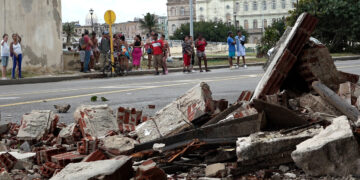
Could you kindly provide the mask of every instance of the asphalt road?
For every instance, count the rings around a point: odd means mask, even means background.
[[[33,110],[54,110],[53,104],[69,104],[72,106],[69,112],[65,114],[61,114],[60,122],[70,123],[74,121],[73,114],[76,108],[83,104],[108,104],[115,110],[118,106],[129,107],[133,107],[143,110],[145,114],[152,115],[158,110],[165,106],[184,93],[198,83],[203,82],[207,82],[210,86],[214,99],[226,99],[231,103],[235,102],[242,90],[254,90],[261,77],[264,72],[260,66],[244,69],[241,68],[237,70],[222,69],[214,70],[208,73],[202,73],[196,72],[189,74],[177,73],[173,73],[166,76],[154,76],[150,75],[108,79],[78,80],[52,83],[0,86],[0,101],[1,121],[6,123],[9,122],[15,122],[20,123],[22,115]],[[360,60],[337,62],[336,65],[340,70],[351,73],[360,74]],[[90,102],[91,96],[105,97],[110,100],[107,102]],[[148,109],[148,105],[157,105],[155,110]]]

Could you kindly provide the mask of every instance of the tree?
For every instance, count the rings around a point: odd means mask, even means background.
[[[158,19],[155,14],[153,14],[147,13],[144,17],[144,19],[140,19],[140,27],[146,32],[150,34],[152,31],[157,32],[158,32],[159,28],[158,23]]]
[[[320,20],[313,35],[314,37],[318,39],[323,43],[327,45],[332,52],[349,51],[358,51],[359,47],[358,43],[360,39],[360,18],[359,20],[360,12],[360,0],[300,0],[296,8],[292,11],[290,11],[291,16],[287,17],[288,25],[292,26],[295,24],[296,20],[303,12],[307,12],[315,16]]]
[[[194,22],[194,33],[196,37],[199,33],[200,34],[208,41],[219,42],[225,42],[228,36],[228,32],[231,31],[235,34],[236,34],[237,30],[241,30],[243,35],[247,36],[248,34],[242,27],[238,28],[237,29],[234,25],[230,25],[220,22],[205,22],[201,21],[203,22]],[[173,36],[169,38],[171,39],[178,40],[183,40],[185,36],[190,34],[190,25],[189,23],[181,25],[176,31],[175,31]]]
[[[286,24],[285,18],[281,18],[274,21],[270,27],[265,28],[265,32],[263,36],[260,41],[260,43],[257,47],[257,56],[260,57],[261,57],[267,54],[268,51],[273,47],[274,47],[281,37],[285,31],[286,27],[285,22]]]
[[[70,41],[73,36],[75,36],[75,24],[73,23],[65,23],[63,26],[63,31],[66,35],[67,41],[66,39],[67,44],[70,44]]]

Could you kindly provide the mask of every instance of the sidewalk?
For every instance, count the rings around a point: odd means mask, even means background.
[[[0,80],[0,86],[8,85],[27,84],[45,83],[50,82],[56,82],[73,80],[80,79],[87,79],[102,78],[104,77],[102,73],[100,72],[93,72],[95,73],[90,73],[86,74],[82,73],[78,73],[70,75],[50,76],[43,76],[28,78],[26,78],[18,80]],[[150,75],[155,74],[155,72],[152,68],[152,70],[147,70],[135,71],[129,72],[128,76],[143,75]],[[333,58],[335,62],[336,61],[340,61],[355,60],[359,59],[360,61],[360,56],[347,56],[343,57],[339,57]],[[227,68],[230,66],[226,65],[218,65],[216,66],[212,66],[208,68],[210,69],[220,69]],[[169,73],[179,72],[183,72],[183,68],[169,68]],[[249,64],[246,65],[250,66],[262,66],[265,64],[263,63],[253,63]],[[199,70],[199,68],[195,66],[194,70]]]

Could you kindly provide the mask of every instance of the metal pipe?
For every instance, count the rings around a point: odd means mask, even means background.
[[[190,34],[193,38],[194,36],[194,31],[193,22],[193,18],[194,14],[193,13],[193,0],[189,0],[190,2]]]

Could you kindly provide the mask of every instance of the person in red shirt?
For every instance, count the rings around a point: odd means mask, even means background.
[[[197,55],[199,62],[199,66],[200,72],[203,72],[201,62],[202,58],[204,60],[205,70],[207,72],[209,72],[210,71],[207,66],[207,61],[206,57],[205,48],[207,46],[207,42],[204,37],[200,34],[197,39],[195,43],[195,46],[197,50]]]
[[[158,34],[156,33],[154,33],[152,37],[153,37],[153,41],[151,46],[153,54],[154,67],[156,72],[155,76],[160,74],[158,69],[161,67],[163,68],[163,74],[165,74],[165,70],[163,66],[163,62],[164,48],[164,42],[160,39],[158,39]]]

